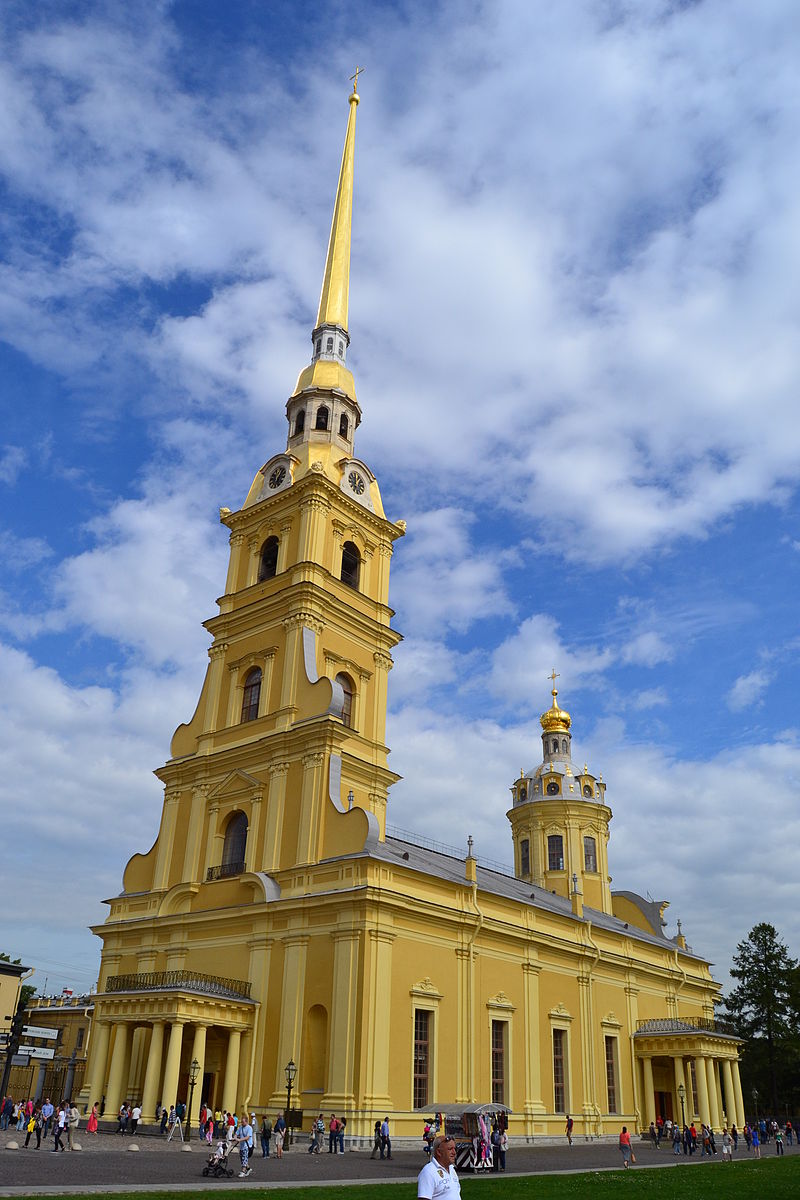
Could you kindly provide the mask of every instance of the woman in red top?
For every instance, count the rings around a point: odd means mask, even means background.
[[[619,1146],[623,1159],[623,1164],[626,1169],[630,1166],[632,1159],[632,1152],[630,1135],[627,1130],[627,1126],[623,1126],[622,1130],[619,1136]]]

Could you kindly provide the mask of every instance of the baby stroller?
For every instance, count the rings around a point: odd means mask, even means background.
[[[207,1177],[212,1176],[217,1178],[233,1176],[234,1171],[228,1167],[228,1158],[230,1151],[230,1144],[226,1141],[220,1141],[214,1153],[210,1155],[205,1166],[202,1171],[202,1175]]]

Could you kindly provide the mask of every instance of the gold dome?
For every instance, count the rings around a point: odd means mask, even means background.
[[[553,702],[551,708],[541,715],[540,723],[544,732],[567,732],[571,724],[571,717],[569,713],[559,707],[557,703],[557,697],[558,693],[555,684],[556,674],[554,670],[551,676],[553,683],[552,692]]]

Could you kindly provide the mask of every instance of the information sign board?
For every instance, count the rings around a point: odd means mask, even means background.
[[[31,1026],[25,1025],[22,1030],[23,1036],[35,1038],[39,1039],[52,1040],[56,1039],[58,1035],[58,1030],[53,1028],[47,1027]]]
[[[28,1045],[19,1046],[19,1053],[35,1059],[41,1059],[52,1060],[55,1055],[55,1048],[51,1047],[36,1047]]]

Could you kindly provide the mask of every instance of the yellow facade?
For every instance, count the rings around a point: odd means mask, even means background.
[[[214,639],[195,716],[174,733],[170,760],[157,773],[165,786],[161,824],[153,847],[130,860],[106,922],[95,929],[103,944],[84,1104],[103,1096],[109,1113],[125,1099],[142,1101],[144,1121],[153,1121],[156,1104],[187,1097],[188,1064],[197,1059],[201,1078],[193,1101],[259,1112],[283,1107],[286,1063],[297,1063],[296,1104],[307,1112],[347,1113],[349,1134],[368,1138],[375,1119],[390,1115],[394,1136],[416,1136],[434,1104],[500,1100],[511,1108],[511,1137],[561,1134],[569,1110],[579,1135],[601,1136],[650,1121],[657,1108],[678,1116],[678,1083],[691,1078],[701,1114],[743,1120],[735,1041],[713,1031],[714,984],[706,962],[663,934],[659,907],[609,888],[607,807],[602,779],[571,765],[568,715],[555,703],[543,716],[543,762],[514,783],[509,817],[515,857],[514,875],[484,868],[469,854],[427,848],[386,834],[387,797],[394,780],[384,739],[388,678],[397,641],[388,600],[390,557],[405,524],[386,518],[376,477],[355,454],[354,437],[361,415],[346,357],[356,96],[352,95],[312,356],[287,403],[288,444],[259,469],[241,510],[219,513],[230,534],[230,564],[218,613],[205,624]]]

